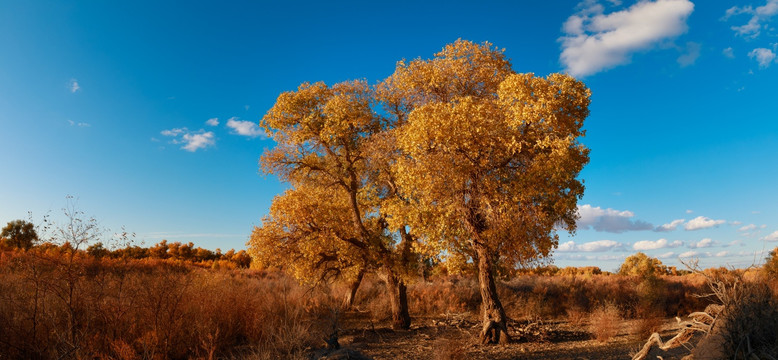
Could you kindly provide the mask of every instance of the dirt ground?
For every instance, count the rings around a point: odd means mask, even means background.
[[[632,355],[638,351],[645,341],[633,335],[634,321],[624,321],[620,323],[618,334],[605,343],[592,338],[584,326],[577,328],[564,321],[509,322],[509,331],[513,339],[509,344],[484,346],[477,343],[480,324],[475,318],[460,316],[450,316],[437,318],[415,318],[411,330],[393,331],[384,324],[376,324],[364,319],[353,319],[345,321],[342,327],[339,340],[342,347],[354,350],[366,356],[377,360],[422,359],[550,359],[558,360],[569,359],[630,359]],[[661,355],[665,360],[681,358],[691,352],[682,346],[669,353],[655,349],[649,354],[648,359],[657,359],[656,355]],[[676,333],[677,324],[674,319],[668,319],[663,326],[660,334],[665,341]]]

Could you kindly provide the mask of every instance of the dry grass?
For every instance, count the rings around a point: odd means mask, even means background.
[[[268,354],[272,358],[293,357],[304,352],[307,346],[317,345],[323,331],[321,321],[335,302],[325,294],[311,294],[286,277],[276,274],[251,271],[212,271],[160,262],[111,260],[75,257],[71,260],[52,254],[27,252],[0,255],[0,324],[0,354],[5,354],[5,358],[76,358],[156,359],[161,358],[212,358],[238,351]]]
[[[96,358],[132,359],[191,358],[304,358],[311,348],[320,347],[335,321],[332,315],[342,304],[343,287],[321,288],[311,291],[279,273],[236,269],[205,269],[170,260],[94,258],[81,253],[71,254],[50,247],[23,252],[0,250],[0,324],[0,353],[7,358],[47,359],[64,357],[77,359]],[[498,291],[509,317],[515,320],[567,319],[576,326],[591,324],[591,332],[598,339],[607,341],[621,317],[614,305],[597,307],[598,303],[618,304],[623,316],[642,319],[637,332],[642,333],[655,329],[656,319],[674,315],[686,309],[704,308],[705,301],[692,297],[704,283],[692,276],[660,278],[655,285],[641,283],[641,279],[622,276],[592,274],[585,276],[524,275],[498,284]],[[424,318],[456,315],[477,317],[480,313],[480,297],[477,280],[466,277],[448,276],[410,283],[408,293],[411,314],[420,325]],[[351,316],[367,316],[373,327],[383,327],[390,316],[384,281],[374,276],[367,276],[359,289]],[[443,351],[449,344],[440,339],[435,356],[456,358],[460,353]],[[650,306],[651,316],[641,310]]]
[[[620,314],[619,308],[614,303],[606,303],[594,309],[589,316],[589,323],[588,328],[593,337],[599,341],[604,342],[608,341],[617,335],[618,329],[620,324],[623,319]]]

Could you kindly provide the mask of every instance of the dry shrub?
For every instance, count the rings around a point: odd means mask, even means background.
[[[567,319],[570,324],[577,327],[580,327],[584,325],[589,315],[587,311],[580,307],[575,306],[567,309]]]
[[[741,274],[714,274],[709,277],[710,285],[714,295],[722,303],[723,308],[708,336],[702,339],[693,352],[695,358],[726,358],[735,359],[758,358],[778,358],[778,302],[767,283],[766,279],[761,278],[749,280],[745,280]]]
[[[302,356],[308,346],[319,345],[326,323],[322,321],[333,307],[334,301],[329,294],[302,288],[284,275],[251,271],[215,271],[161,261],[81,258],[65,258],[56,254],[31,251],[22,253],[0,255],[0,352],[8,358],[46,359],[63,357],[76,359],[111,358],[125,359],[192,358],[216,358],[238,350],[250,354],[254,352],[268,358],[292,358]]]
[[[456,277],[443,278],[432,282],[422,282],[411,285],[408,292],[409,308],[413,316],[439,316],[443,314],[471,312],[478,312],[480,304],[480,296],[477,283],[472,279],[463,279]]]
[[[618,329],[622,319],[619,308],[614,303],[606,303],[593,310],[589,317],[589,332],[599,341],[606,342],[617,335]]]
[[[646,315],[638,317],[633,327],[632,332],[637,338],[642,340],[648,338],[652,334],[660,331],[662,326],[664,322],[663,318],[655,315],[647,314]]]

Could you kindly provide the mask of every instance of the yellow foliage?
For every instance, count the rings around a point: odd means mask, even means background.
[[[409,225],[416,235],[423,234],[426,241],[418,246],[427,253],[462,252],[478,242],[495,252],[508,264],[527,263],[546,256],[557,243],[556,229],[560,226],[569,231],[575,230],[577,200],[583,195],[584,186],[576,177],[588,160],[588,151],[577,139],[585,134],[581,127],[588,112],[590,92],[582,83],[567,75],[555,74],[542,78],[529,74],[516,74],[501,50],[495,49],[489,43],[479,44],[460,40],[446,47],[432,59],[398,63],[395,73],[378,86],[378,93],[396,125],[393,134],[401,154],[392,165],[397,184],[407,202],[391,202],[382,210],[392,215],[389,220],[391,226]]]

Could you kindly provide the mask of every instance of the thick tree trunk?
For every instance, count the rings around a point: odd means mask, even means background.
[[[346,297],[344,301],[344,307],[349,310],[353,305],[355,298],[357,292],[365,273],[365,269],[363,267],[358,274],[357,278],[349,284],[349,292]]]
[[[392,313],[392,329],[409,329],[410,327],[411,321],[408,309],[407,294],[407,289],[405,283],[396,275],[391,267],[386,266],[386,271],[387,294],[390,298],[390,305]]]
[[[492,255],[486,246],[480,244],[475,244],[478,259],[479,279],[479,284],[482,301],[483,326],[480,338],[482,344],[489,344],[506,343],[510,341],[507,329],[505,312],[497,294],[492,265]]]

